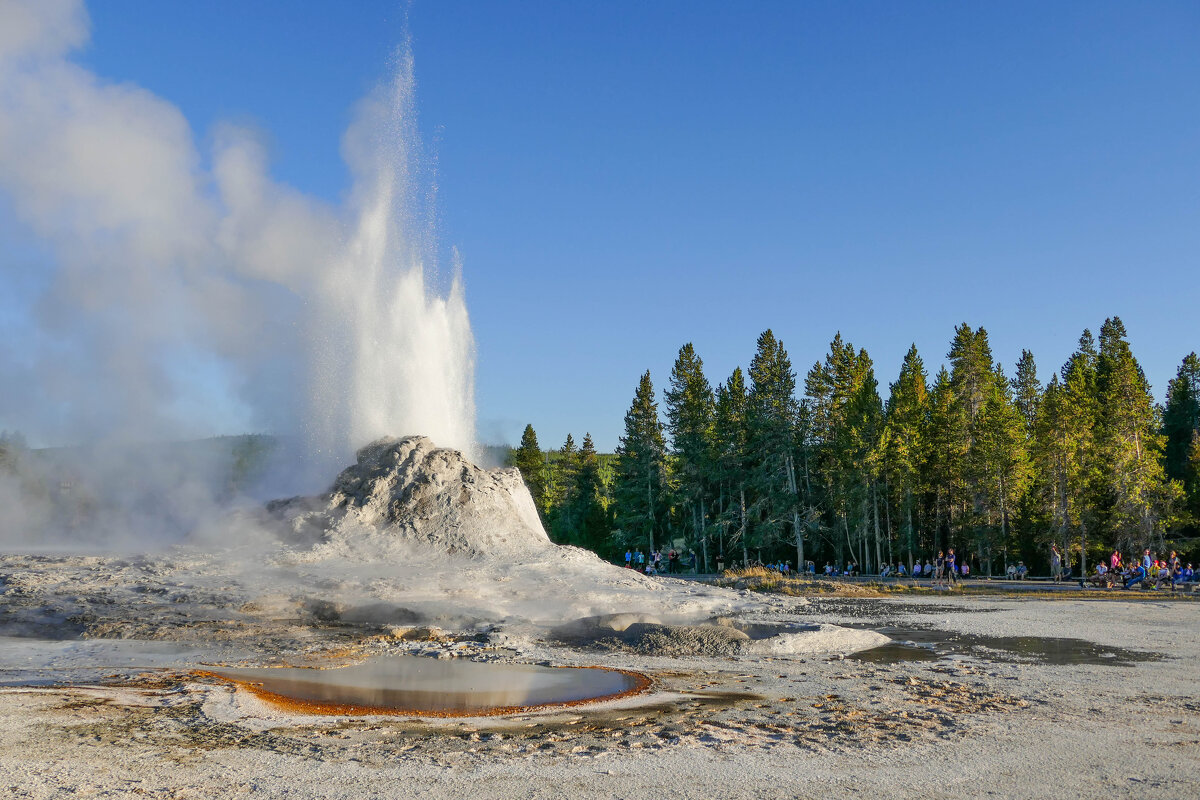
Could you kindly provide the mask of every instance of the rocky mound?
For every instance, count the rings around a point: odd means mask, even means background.
[[[272,501],[266,509],[269,525],[285,539],[297,544],[347,543],[357,537],[388,540],[437,553],[466,556],[511,556],[552,546],[517,468],[481,469],[467,460],[459,451],[435,447],[427,437],[382,438],[358,450],[356,463],[340,473],[327,495]]]

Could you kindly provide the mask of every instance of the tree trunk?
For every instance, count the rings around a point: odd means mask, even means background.
[[[851,539],[848,521],[848,515],[843,512],[842,519],[846,542],[852,558],[853,558],[855,552],[853,543]],[[839,562],[843,561],[843,559],[839,547],[838,558]],[[844,564],[839,565],[844,567]]]
[[[648,521],[649,552],[654,552],[654,517],[653,494],[652,488],[653,478],[652,466],[648,468],[647,479]]]
[[[908,527],[906,539],[908,562],[908,571],[911,576],[913,564],[914,529],[912,503],[911,489],[906,487],[907,523]]]
[[[881,571],[882,555],[880,537],[879,512],[877,485],[873,481],[872,486],[873,513],[875,548],[875,567],[876,571]]]
[[[893,550],[893,542],[892,531],[890,521],[890,506],[888,485],[885,481],[884,486],[884,529],[887,543],[888,561],[889,565],[895,564],[895,554]]]
[[[941,486],[936,490],[935,499],[935,524],[933,532],[933,540],[931,543],[931,552],[935,552],[938,548],[942,528],[943,514],[942,491]]]
[[[786,459],[790,489],[794,497],[793,516],[794,535],[797,552],[797,568],[801,569],[805,562],[804,539],[800,521],[799,509],[800,499],[795,473],[793,456],[789,454]]]
[[[1080,569],[1080,574],[1079,576],[1081,579],[1085,577],[1087,573],[1086,560],[1086,526],[1081,516],[1080,535],[1081,554]]]
[[[722,483],[719,490],[719,512],[718,517],[720,521],[719,534],[719,539],[718,560],[723,561],[725,556],[724,551],[724,538],[728,524],[724,514],[724,491],[725,485]]]
[[[1001,541],[1003,546],[1007,546],[1008,529],[1007,522],[1007,510],[1003,477],[1000,481],[1001,493]],[[991,577],[993,571],[991,555],[991,548],[989,548],[988,555],[988,576]]]
[[[740,511],[741,521],[740,536],[743,553],[743,567],[749,567],[747,535],[747,526],[746,511],[745,494],[744,485],[740,489]]]

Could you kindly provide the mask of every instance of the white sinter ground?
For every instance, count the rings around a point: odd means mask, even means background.
[[[86,796],[354,798],[456,797],[793,797],[851,793],[895,797],[1194,797],[1200,753],[1200,626],[1195,602],[942,596],[883,599],[749,594],[669,578],[649,579],[548,541],[514,473],[479,470],[456,454],[412,438],[376,442],[320,497],[287,501],[222,524],[238,533],[239,548],[188,547],[148,556],[0,556],[0,796],[47,798]],[[190,671],[205,664],[335,666],[390,654],[622,668],[646,673],[655,683],[642,695],[585,706],[485,718],[321,717],[281,710],[228,683]],[[870,650],[877,645],[923,637],[959,637],[943,644]]]

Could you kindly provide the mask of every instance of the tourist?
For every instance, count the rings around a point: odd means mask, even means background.
[[[933,579],[935,587],[943,584],[946,562],[944,552],[939,550],[934,562],[934,568]]]
[[[964,562],[961,567],[961,572],[964,579],[968,578],[970,569],[968,563]]]
[[[1195,582],[1196,578],[1192,563],[1188,563],[1181,572],[1181,581],[1185,583],[1190,583]]]
[[[897,565],[896,572],[897,576],[902,578],[906,576],[906,570],[905,566],[903,562],[899,562]]]
[[[1017,570],[1018,580],[1024,580],[1028,573],[1028,569],[1022,560],[1018,562]]]
[[[947,588],[951,582],[957,585],[958,579],[956,557],[954,548],[949,548],[947,554],[945,563],[947,580]]]
[[[1120,571],[1122,564],[1121,556],[1119,550],[1114,549],[1110,557],[1109,569],[1115,572]]]
[[[1061,575],[1062,557],[1056,545],[1052,543],[1050,560],[1051,564],[1051,577],[1054,582],[1059,582]]]
[[[635,554],[635,560],[636,568],[640,571],[644,571],[645,559],[645,554],[638,548]]]
[[[1154,585],[1156,589],[1165,585],[1169,588],[1174,588],[1175,578],[1175,574],[1166,561],[1160,564],[1158,575]]]
[[[919,579],[922,574],[922,566],[919,558],[914,564],[912,570],[912,577],[915,579]]]
[[[923,572],[927,579],[933,578],[933,567],[929,559],[926,559]]]
[[[1134,583],[1140,583],[1147,578],[1149,567],[1140,564],[1131,570],[1127,579],[1124,583],[1124,587],[1127,591]]]
[[[632,551],[627,549],[625,556],[625,568],[631,568],[632,560],[633,556]]]
[[[1107,585],[1108,580],[1106,576],[1107,570],[1104,561],[1100,560],[1096,565],[1095,574],[1090,580],[1097,586]],[[1088,580],[1087,576],[1082,575],[1078,582],[1081,589],[1086,588],[1086,584]]]

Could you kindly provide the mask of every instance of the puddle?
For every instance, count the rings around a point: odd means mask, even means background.
[[[943,657],[934,648],[899,642],[893,642],[884,645],[855,653],[846,657],[849,659],[877,663],[889,664],[905,661],[932,661]]]
[[[887,663],[900,661],[933,660],[949,656],[968,656],[994,662],[1043,664],[1048,665],[1097,665],[1130,666],[1136,663],[1162,659],[1162,654],[1149,651],[1137,651],[1102,645],[1080,639],[1024,636],[998,637],[913,628],[869,627],[893,639],[890,644],[857,653],[848,657],[857,660]]]
[[[569,706],[638,694],[650,685],[649,679],[637,673],[600,668],[560,668],[518,664],[435,659],[413,656],[376,657],[358,665],[331,669],[277,668],[212,670],[209,674],[234,682],[270,702],[292,711],[326,714],[387,714],[429,716],[478,716],[510,713],[550,706]]]

